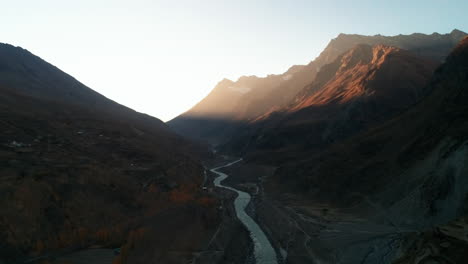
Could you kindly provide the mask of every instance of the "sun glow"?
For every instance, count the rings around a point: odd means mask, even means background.
[[[2,5],[0,41],[25,48],[63,70],[98,92],[122,104],[165,120],[168,120],[185,111],[202,99],[223,77],[235,80],[242,75],[264,75],[282,73],[295,64],[305,64],[314,59],[325,46],[329,40],[341,32],[350,32],[363,34],[390,34],[434,31],[447,32],[458,26],[461,30],[466,25],[454,24],[449,21],[465,21],[462,7],[452,11],[443,25],[439,23],[428,25],[426,18],[432,12],[425,12],[425,17],[411,17],[411,24],[405,19],[411,8],[399,9],[401,20],[392,17],[377,12],[381,7],[370,6],[368,1],[359,1],[351,3],[367,14],[366,21],[350,6],[346,14],[335,8],[336,3],[320,1],[293,1],[289,4],[272,1],[169,1],[149,1],[145,0],[127,1],[68,1],[46,0],[42,1],[15,1]],[[438,11],[438,2],[434,2],[434,12]],[[366,23],[378,19],[380,23]],[[416,23],[422,19],[425,23]],[[402,28],[409,30],[403,33]]]

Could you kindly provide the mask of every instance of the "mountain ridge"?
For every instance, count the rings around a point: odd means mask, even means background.
[[[264,78],[256,77],[249,77],[256,79],[255,83],[245,82],[245,78],[239,78],[240,82],[233,82],[229,86],[239,86],[240,90],[244,89],[246,94],[228,92],[228,89],[221,89],[218,85],[212,92],[216,91],[216,98],[211,93],[192,108],[166,123],[179,134],[197,140],[208,142],[214,145],[223,144],[237,133],[239,129],[247,123],[257,120],[261,116],[278,110],[288,105],[302,89],[314,81],[317,73],[325,66],[341,54],[358,44],[366,44],[370,45],[381,44],[398,47],[412,51],[418,55],[441,61],[458,42],[457,39],[462,37],[465,33],[454,29],[451,33],[446,34],[428,35],[416,33],[411,35],[385,36],[369,36],[342,34],[332,40],[316,59],[305,65],[294,65],[280,75],[270,75]],[[196,108],[205,107],[203,115],[197,114]],[[223,115],[218,115],[219,107],[223,107]]]

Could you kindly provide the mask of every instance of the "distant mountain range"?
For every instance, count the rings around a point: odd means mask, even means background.
[[[348,195],[353,196],[348,190],[357,190],[368,195],[376,195],[376,199],[404,199],[404,190],[413,191],[412,187],[423,188],[437,188],[439,181],[451,181],[441,184],[446,188],[459,188],[454,192],[444,190],[446,197],[436,197],[442,194],[426,193],[422,190],[418,199],[426,195],[427,202],[435,198],[435,203],[441,203],[436,211],[430,212],[430,205],[426,205],[427,214],[435,213],[447,218],[456,216],[441,212],[449,209],[453,214],[464,206],[465,198],[459,192],[468,193],[468,187],[464,183],[468,158],[465,154],[467,143],[468,106],[464,102],[468,95],[468,37],[465,37],[449,56],[446,62],[438,68],[428,84],[428,93],[417,103],[393,117],[347,139],[315,153],[296,153],[296,159],[289,161],[278,173],[285,180],[302,189],[314,186],[314,193],[327,199],[333,198],[340,203],[353,203],[352,197],[344,198]],[[301,183],[297,179],[303,179],[308,184]],[[450,196],[458,201],[444,199]],[[453,210],[454,206],[459,206],[458,210]],[[420,184],[425,181],[431,181],[426,184]],[[417,213],[410,210],[406,213]]]
[[[421,97],[427,93],[425,89],[438,63],[429,59],[422,58],[410,52],[396,48],[381,45],[371,46],[364,44],[359,44],[337,58],[331,63],[324,66],[311,84],[305,86],[289,104],[272,112],[266,113],[243,127],[242,131],[223,147],[232,151],[252,153],[256,151],[271,152],[311,151],[345,138],[367,127],[402,111],[419,101]]]
[[[214,145],[224,144],[238,133],[243,124],[249,123],[266,114],[277,111],[290,104],[303,89],[314,81],[318,72],[326,65],[332,62],[339,56],[359,44],[375,45],[379,44],[391,46],[410,51],[415,55],[439,62],[443,61],[447,55],[466,34],[458,30],[454,30],[450,33],[442,35],[437,33],[430,35],[421,34],[401,35],[389,37],[380,35],[368,36],[341,34],[330,42],[322,53],[314,60],[307,65],[297,65],[292,67],[284,73],[279,75],[270,75],[264,78],[253,76],[244,76],[235,82],[226,79],[222,81],[213,89],[211,93],[191,109],[170,121],[168,123],[175,131],[184,136],[208,142]]]

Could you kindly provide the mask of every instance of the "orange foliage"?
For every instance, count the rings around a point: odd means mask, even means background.
[[[192,198],[192,196],[190,194],[183,191],[177,190],[175,190],[171,192],[170,197],[171,201],[180,203],[184,203],[191,200]]]
[[[143,238],[147,232],[148,231],[144,228],[138,228],[138,229],[130,231],[129,238],[129,243],[131,246],[132,248],[135,244],[135,243],[142,239],[144,239]]]
[[[89,233],[87,229],[82,227],[80,227],[76,232],[76,242],[81,244],[84,245],[88,238]]]
[[[123,246],[121,248],[120,254],[114,259],[112,264],[119,264],[126,263],[127,257],[128,259],[128,254],[129,250],[135,247],[137,242],[138,243],[143,243],[141,242],[146,234],[147,234],[148,230],[144,228],[140,228],[135,230],[130,231],[130,232],[128,236],[127,243]]]
[[[148,192],[152,193],[156,193],[158,192],[158,188],[156,184],[151,184],[148,188]]]
[[[41,254],[45,248],[45,245],[43,241],[39,240],[35,242],[37,243],[36,244],[35,249],[37,254]]]
[[[197,203],[203,206],[210,207],[214,206],[216,204],[216,200],[214,198],[210,197],[202,197],[198,199],[197,198]]]
[[[43,247],[47,246],[47,248],[66,248],[72,246],[78,246],[76,245],[82,246],[86,245],[90,237],[89,230],[83,227],[79,227],[78,229],[70,230],[64,230],[59,233],[56,238],[51,237],[47,240]]]
[[[61,248],[65,248],[70,246],[73,242],[73,235],[69,232],[63,231],[58,234],[58,246]]]
[[[180,188],[172,190],[170,193],[170,200],[173,202],[180,203],[184,203],[189,201],[194,200],[193,193],[193,187],[190,185],[184,185],[180,187]]]
[[[96,232],[96,236],[98,241],[104,243],[108,241],[109,241],[110,235],[110,233],[108,229],[101,229]]]
[[[124,263],[122,261],[122,258],[120,254],[119,256],[118,256],[113,259],[112,264],[120,264]]]

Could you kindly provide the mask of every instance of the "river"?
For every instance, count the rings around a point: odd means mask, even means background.
[[[265,234],[257,223],[247,214],[245,210],[251,199],[251,196],[247,193],[228,186],[222,185],[221,182],[229,176],[224,173],[217,171],[219,169],[230,166],[236,163],[241,161],[241,159],[235,161],[219,167],[210,170],[219,176],[213,181],[215,186],[227,189],[236,192],[238,195],[234,202],[235,209],[237,217],[244,225],[248,229],[251,238],[254,244],[254,253],[256,264],[277,264],[277,258],[276,253],[270,242]]]

